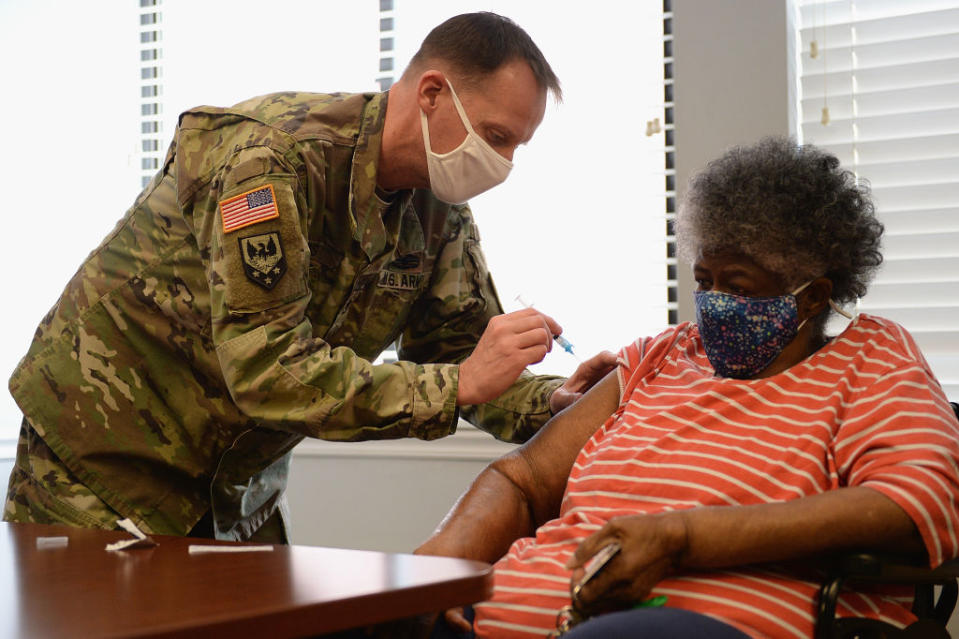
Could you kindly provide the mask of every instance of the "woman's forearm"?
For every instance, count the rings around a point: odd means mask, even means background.
[[[713,507],[683,511],[687,540],[686,548],[679,560],[680,568],[710,568],[789,560],[813,556],[827,552],[850,549],[890,550],[920,552],[924,549],[920,536],[912,520],[896,503],[878,491],[865,487],[850,487],[787,502],[743,507]]]
[[[613,540],[620,543],[622,550],[600,575],[579,591],[579,602],[584,611],[644,600],[657,583],[676,573],[814,558],[829,552],[853,549],[921,551],[923,547],[918,531],[909,516],[890,499],[877,491],[864,487],[852,487],[781,503],[746,506],[706,507],[647,515],[636,515],[614,518],[580,545],[566,566],[572,570],[572,583],[581,579],[586,561]]]

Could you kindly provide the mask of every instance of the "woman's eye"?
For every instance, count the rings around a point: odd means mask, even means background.
[[[712,282],[708,280],[702,279],[695,279],[698,286],[698,290],[705,291],[709,290],[711,288]]]

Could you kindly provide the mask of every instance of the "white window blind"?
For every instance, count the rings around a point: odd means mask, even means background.
[[[884,264],[866,296],[860,301],[859,310],[898,321],[912,333],[951,400],[959,402],[959,0],[803,0],[799,3],[801,52],[801,140],[833,151],[845,166],[870,183],[878,216],[887,228],[883,244]],[[828,109],[828,122],[824,124],[824,109]]]

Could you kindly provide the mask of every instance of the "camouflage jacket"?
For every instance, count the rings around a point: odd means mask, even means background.
[[[108,505],[153,533],[185,534],[212,505],[217,537],[245,539],[280,507],[292,447],[305,436],[344,441],[399,437],[438,438],[454,431],[459,413],[455,403],[459,362],[469,355],[491,316],[502,312],[480,250],[477,230],[468,207],[443,204],[426,191],[376,192],[376,172],[387,94],[328,95],[285,93],[256,98],[227,109],[203,107],[183,113],[163,167],[112,232],[86,260],[37,330],[35,339],[9,383],[16,401],[60,459]],[[562,380],[525,374],[496,402],[463,410],[465,418],[503,440],[524,441],[549,417],[548,395]],[[400,361],[375,365],[370,362],[395,341]]]

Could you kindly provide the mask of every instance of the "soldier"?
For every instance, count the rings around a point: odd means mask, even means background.
[[[599,354],[568,379],[531,375],[524,367],[543,359],[560,327],[550,318],[530,309],[505,316],[488,274],[467,199],[505,180],[516,146],[529,141],[544,115],[547,92],[560,97],[559,81],[530,37],[510,20],[487,12],[454,17],[431,31],[400,81],[386,94],[328,94],[282,93],[255,98],[230,108],[199,107],[183,114],[162,168],[111,233],[84,263],[38,328],[33,343],[9,383],[24,416],[15,466],[10,478],[3,519],[111,528],[126,516],[146,532],[285,542],[283,495],[293,448],[305,436],[344,441],[400,437],[437,438],[453,433],[460,414],[504,441],[523,441],[613,366],[612,354]],[[373,359],[396,341],[400,361],[374,365]]]

